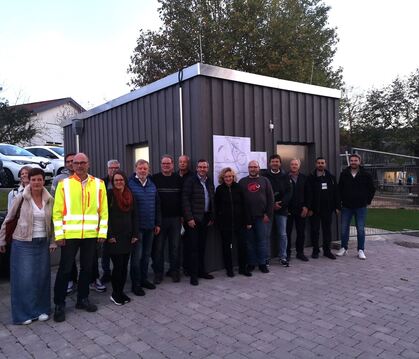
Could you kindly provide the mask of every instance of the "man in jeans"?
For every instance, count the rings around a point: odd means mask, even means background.
[[[259,163],[256,161],[250,161],[248,165],[249,175],[241,179],[239,183],[244,193],[245,202],[250,214],[251,222],[246,224],[246,236],[248,248],[248,253],[249,271],[253,270],[256,264],[262,273],[269,273],[266,263],[268,258],[267,247],[267,232],[269,223],[272,219],[273,213],[274,198],[271,183],[266,177],[261,177]]]
[[[350,166],[343,170],[340,176],[339,183],[339,187],[342,204],[341,221],[341,248],[335,255],[342,256],[347,255],[348,246],[350,225],[352,217],[355,217],[357,233],[357,241],[358,259],[366,260],[365,249],[365,221],[367,213],[367,205],[371,204],[375,191],[372,176],[360,165],[361,161],[361,157],[357,154],[352,154],[349,158]]]
[[[179,263],[179,248],[181,224],[181,197],[182,181],[179,175],[174,173],[174,160],[172,156],[168,155],[163,155],[161,159],[161,172],[152,176],[152,179],[157,188],[160,199],[162,218],[160,234],[154,238],[152,256],[153,262],[152,266],[154,271],[154,284],[159,284],[163,281],[164,267],[165,242],[168,241],[169,247],[169,252],[170,266],[168,274],[172,277],[173,282],[180,282]]]
[[[281,170],[281,158],[279,154],[275,154],[270,157],[269,164],[269,169],[264,174],[270,181],[274,194],[274,211],[273,220],[274,221],[269,222],[269,227],[267,235],[269,241],[273,222],[275,223],[278,240],[278,255],[280,262],[283,266],[288,266],[287,253],[287,240],[286,227],[288,211],[288,204],[292,196],[292,186],[289,178],[285,172]]]

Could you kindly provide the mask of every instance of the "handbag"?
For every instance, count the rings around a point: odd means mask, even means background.
[[[22,199],[19,205],[16,213],[14,218],[5,223],[6,229],[5,227],[6,231],[5,239],[7,244],[9,244],[11,243],[13,238],[13,234],[16,228],[20,215],[21,207],[24,199],[22,197]]]

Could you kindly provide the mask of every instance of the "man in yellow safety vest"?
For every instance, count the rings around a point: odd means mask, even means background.
[[[97,311],[97,306],[88,301],[89,287],[96,248],[96,242],[103,242],[107,235],[108,213],[106,189],[103,181],[88,174],[89,164],[89,158],[83,153],[79,153],[74,156],[73,161],[74,174],[58,183],[56,191],[53,212],[54,231],[56,243],[61,247],[61,257],[54,288],[54,301],[55,305],[54,320],[59,323],[65,320],[65,300],[68,280],[69,280],[75,256],[80,248],[80,270],[76,308],[92,312]]]

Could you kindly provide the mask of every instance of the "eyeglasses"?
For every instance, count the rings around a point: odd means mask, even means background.
[[[77,162],[73,161],[73,165],[77,165],[75,166],[80,165],[87,165],[88,162],[87,161],[83,161]]]
[[[170,165],[173,163],[169,162],[163,162],[160,164],[165,165]]]
[[[65,163],[73,163],[73,160],[66,160]]]
[[[113,170],[117,170],[121,167],[109,167],[107,168]]]
[[[123,179],[114,179],[114,182],[125,182],[125,180]]]

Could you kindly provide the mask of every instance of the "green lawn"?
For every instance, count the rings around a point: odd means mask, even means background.
[[[367,216],[366,225],[367,227],[378,228],[387,230],[392,231],[398,231],[406,229],[413,230],[419,230],[419,210],[395,209],[391,209],[369,208]]]

